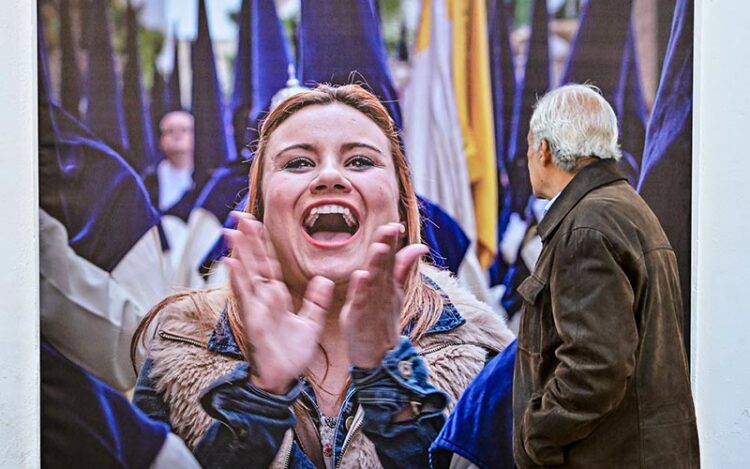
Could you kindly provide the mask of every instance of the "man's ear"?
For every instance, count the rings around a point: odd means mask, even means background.
[[[548,142],[546,139],[542,139],[540,146],[539,153],[540,162],[543,167],[545,167],[553,163],[552,157]]]

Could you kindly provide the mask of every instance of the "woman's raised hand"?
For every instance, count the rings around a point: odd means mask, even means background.
[[[360,368],[372,368],[380,364],[385,353],[398,343],[401,312],[403,304],[403,285],[408,273],[417,262],[420,257],[428,252],[427,246],[415,244],[399,249],[399,239],[404,227],[397,223],[389,223],[378,228],[375,233],[374,241],[369,247],[367,259],[363,268],[352,273],[346,300],[340,318],[343,333],[347,339],[350,364]]]
[[[225,237],[233,254],[225,260],[229,268],[231,285],[239,304],[247,342],[251,350],[245,351],[251,355],[247,359],[251,366],[251,381],[256,387],[275,394],[284,394],[290,389],[296,378],[303,374],[315,355],[327,312],[333,297],[333,282],[323,277],[315,277],[309,282],[300,310],[295,315],[292,299],[288,289],[282,278],[281,269],[271,243],[267,238],[263,224],[247,214],[234,213],[239,222],[236,230],[225,230]]]

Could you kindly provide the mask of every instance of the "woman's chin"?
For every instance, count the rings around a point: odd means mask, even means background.
[[[332,281],[337,285],[344,284],[348,284],[352,273],[356,269],[344,269],[337,268],[333,269],[322,269],[314,271],[315,273],[312,275],[318,275],[326,278]]]
[[[344,262],[340,259],[323,262],[309,265],[303,270],[307,272],[306,278],[310,279],[316,276],[322,276],[332,281],[338,285],[348,283],[352,273],[357,269],[357,266],[348,262]]]

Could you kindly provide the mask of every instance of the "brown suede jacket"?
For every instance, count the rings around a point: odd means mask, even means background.
[[[675,255],[654,213],[616,170],[615,161],[598,161],[583,168],[564,189],[538,227],[544,246],[533,273],[517,289],[524,299],[514,381],[514,455],[520,468],[544,467],[691,468],[699,466],[697,431],[686,356],[683,344],[682,308]]]

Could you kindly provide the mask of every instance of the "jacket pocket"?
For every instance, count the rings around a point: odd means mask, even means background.
[[[521,311],[521,319],[518,338],[518,348],[533,354],[539,354],[541,350],[541,316],[542,312],[541,297],[546,285],[543,281],[532,275],[521,283],[517,290],[524,301]]]

